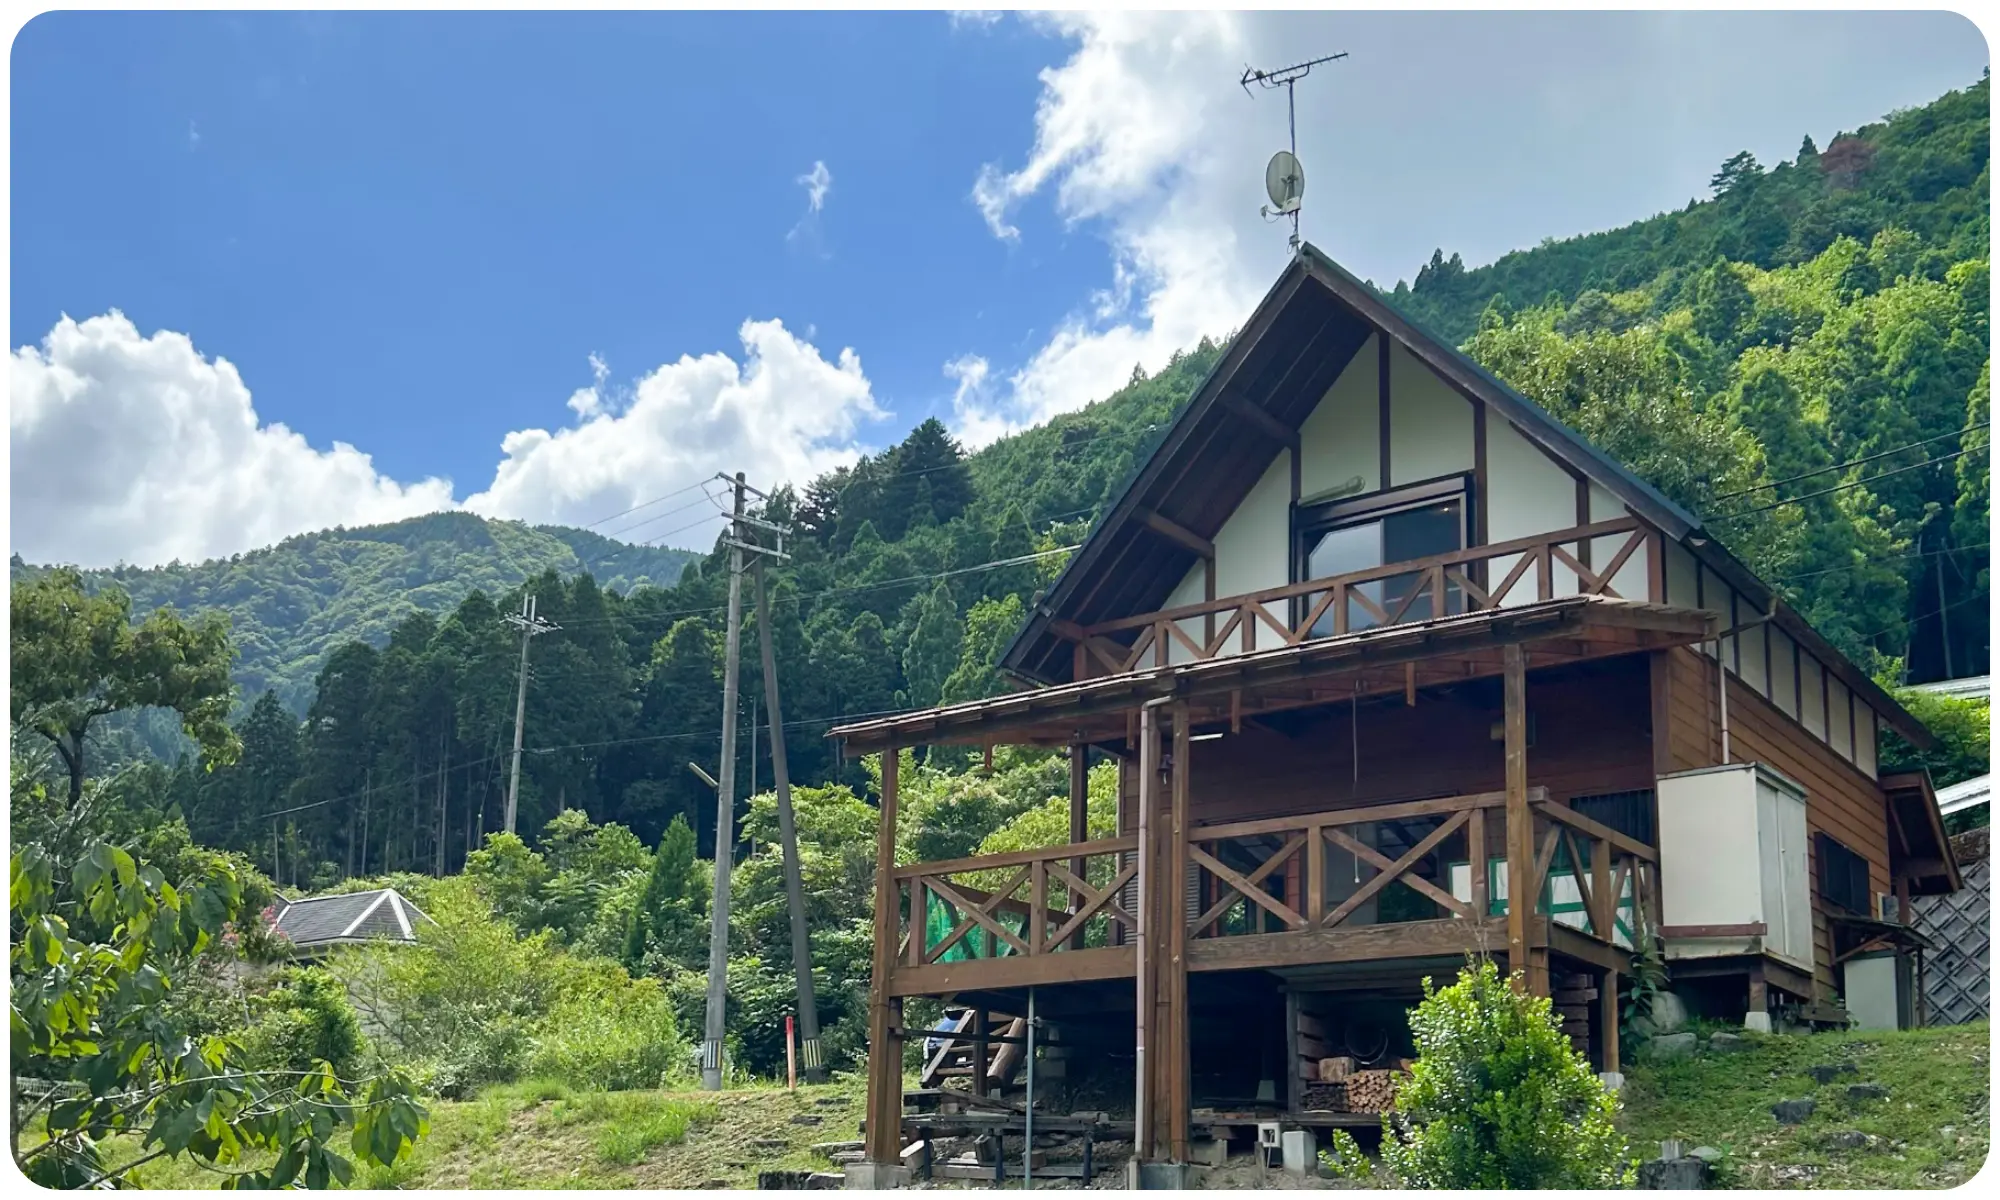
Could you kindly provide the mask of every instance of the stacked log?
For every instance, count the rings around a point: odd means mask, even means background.
[[[1590,1039],[1591,1013],[1599,994],[1592,977],[1583,973],[1562,978],[1551,996],[1553,1006],[1561,1021],[1562,1032],[1567,1035],[1578,1052],[1588,1056]]]
[[[1346,1112],[1380,1112],[1392,1108],[1396,1089],[1404,1075],[1401,1070],[1362,1070],[1354,1072],[1344,1083]]]

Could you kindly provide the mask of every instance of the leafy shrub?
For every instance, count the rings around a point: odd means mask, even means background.
[[[1384,1162],[1409,1187],[1461,1189],[1575,1189],[1629,1186],[1634,1172],[1625,1141],[1613,1125],[1617,1104],[1562,1032],[1549,1000],[1516,990],[1488,959],[1464,967],[1455,983],[1439,991],[1426,979],[1424,999],[1410,1014],[1419,1056],[1397,1096],[1395,1117],[1385,1117]]]
[[[364,1043],[358,1018],[341,982],[324,970],[310,967],[287,969],[279,974],[274,987],[249,999],[253,1018],[241,1039],[252,1062],[264,1069],[309,1072],[322,1062],[329,1064],[339,1078],[352,1079],[356,1074]]]
[[[555,1005],[538,1023],[525,1069],[536,1078],[568,1082],[574,1086],[621,1090],[659,1087],[685,1072],[686,1058],[672,1004],[664,990],[654,979],[632,980],[620,965],[602,960],[572,960]]]
[[[1367,1182],[1372,1178],[1374,1171],[1373,1165],[1350,1133],[1343,1129],[1335,1128],[1330,1131],[1330,1147],[1320,1151],[1318,1157],[1320,1165],[1337,1177],[1352,1182]]]

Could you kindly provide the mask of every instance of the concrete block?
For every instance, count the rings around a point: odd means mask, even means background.
[[[1773,1032],[1771,1015],[1767,1012],[1751,1012],[1746,1014],[1744,1021],[1744,1028],[1751,1031],[1768,1034]]]
[[[1283,1166],[1288,1173],[1304,1176],[1314,1174],[1317,1167],[1316,1139],[1310,1130],[1287,1130],[1281,1133],[1280,1141]]]
[[[1189,1157],[1192,1164],[1210,1167],[1224,1166],[1228,1158],[1227,1143],[1220,1139],[1201,1139],[1190,1142]]]
[[[845,1188],[853,1190],[885,1190],[907,1186],[910,1181],[910,1170],[902,1165],[865,1162],[849,1164],[844,1171]]]
[[[1189,1182],[1189,1170],[1186,1164],[1158,1162],[1143,1162],[1135,1158],[1128,1161],[1126,1183],[1128,1190],[1187,1190]]]
[[[1615,1094],[1621,1091],[1625,1082],[1625,1075],[1621,1072],[1601,1072],[1598,1077],[1607,1091]]]

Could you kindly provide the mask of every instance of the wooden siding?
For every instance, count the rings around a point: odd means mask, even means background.
[[[1879,785],[1799,724],[1732,676],[1728,699],[1731,762],[1762,762],[1795,780],[1806,789],[1808,830],[1826,833],[1868,860],[1871,891],[1889,891],[1889,852],[1886,801]],[[1702,700],[1715,694],[1714,664],[1691,650],[1669,650],[1671,757],[1676,771],[1712,765],[1718,760],[1714,740],[1701,734],[1704,711],[1712,721],[1715,706]],[[1819,892],[1819,866],[1816,846],[1809,863],[1814,912],[1815,978],[1824,999],[1834,992],[1831,933]]]
[[[1357,730],[1353,708],[1337,701],[1279,729],[1246,722],[1241,734],[1193,743],[1190,815],[1196,823],[1292,815],[1395,801],[1495,791],[1504,786],[1504,750],[1491,731],[1503,714],[1498,679],[1419,693],[1414,707],[1400,699],[1363,701]],[[1650,788],[1654,780],[1647,655],[1634,655],[1528,677],[1528,705],[1535,736],[1527,755],[1530,787],[1546,787],[1553,798]],[[1125,772],[1126,823],[1136,811],[1136,782]],[[1358,773],[1352,747],[1361,747]]]

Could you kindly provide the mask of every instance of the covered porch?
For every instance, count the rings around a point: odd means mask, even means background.
[[[1616,977],[1656,920],[1658,875],[1654,846],[1566,804],[1570,780],[1534,776],[1529,689],[1589,691],[1595,678],[1620,676],[1624,718],[1651,727],[1644,677],[1653,652],[1713,636],[1712,617],[1701,612],[1587,594],[1315,637],[1312,611],[1275,647],[1137,666],[1069,684],[836,729],[852,752],[885,751],[871,1010],[869,1160],[897,1161],[903,1036],[902,999],[945,995],[970,1008],[1020,1013],[1032,988],[1046,1007],[1121,1011],[1131,1030],[1138,1082],[1133,1115],[1139,1158],[1184,1161],[1193,1117],[1190,1047],[1205,1027],[1189,993],[1277,980],[1327,989],[1409,985],[1426,968],[1490,952],[1541,994],[1582,971],[1598,981],[1592,1027],[1613,1031],[1594,1053],[1616,1068]],[[895,861],[896,748],[925,744],[1062,746],[1071,753],[1071,842],[1004,854],[898,866]],[[1087,839],[1085,778],[1093,752],[1118,761],[1121,781],[1118,837]],[[1485,786],[1445,790],[1437,765],[1461,760],[1493,775]],[[1650,781],[1654,758],[1641,745],[1629,752],[1631,777]],[[1371,727],[1371,788],[1360,787],[1365,722]],[[1327,769],[1345,751],[1355,764],[1348,782]],[[1513,879],[1532,902],[1508,903]]]

